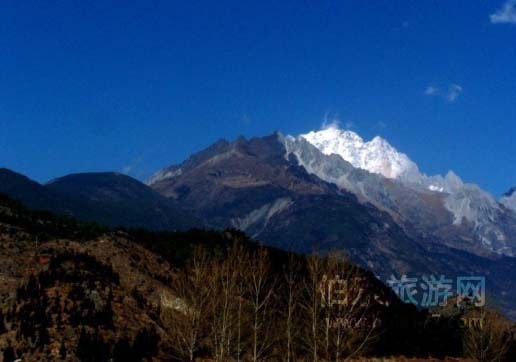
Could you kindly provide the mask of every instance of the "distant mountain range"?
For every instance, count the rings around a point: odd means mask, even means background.
[[[462,275],[486,275],[488,288],[496,302],[512,317],[516,318],[516,194],[510,191],[499,200],[477,186],[463,183],[451,170],[446,176],[428,176],[420,172],[416,164],[378,136],[367,143],[354,132],[329,127],[323,130],[294,137],[276,133],[269,136],[249,139],[240,138],[232,142],[221,140],[178,165],[170,166],[158,171],[145,184],[123,175],[112,173],[81,174],[66,176],[42,185],[7,170],[0,171],[0,191],[18,199],[30,207],[48,210],[114,226],[146,227],[159,230],[182,229],[200,225],[214,228],[234,227],[269,245],[304,253],[343,250],[356,262],[372,271],[382,279],[395,275],[443,274],[451,278]]]

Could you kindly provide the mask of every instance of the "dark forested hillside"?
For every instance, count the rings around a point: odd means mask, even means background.
[[[201,359],[256,361],[284,361],[339,360],[366,355],[460,356],[466,353],[464,328],[461,321],[466,312],[452,308],[436,319],[435,315],[400,302],[395,295],[371,274],[348,263],[345,255],[333,254],[325,258],[292,254],[276,249],[262,247],[240,232],[233,230],[219,231],[193,230],[186,232],[159,233],[142,230],[111,230],[46,213],[31,211],[4,196],[0,200],[0,344],[3,360],[44,361],[161,361]],[[508,334],[497,334],[505,349]]]

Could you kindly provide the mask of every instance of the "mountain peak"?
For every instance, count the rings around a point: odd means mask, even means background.
[[[339,129],[336,125],[332,125],[322,129],[318,131],[311,131],[301,136],[308,140],[311,144],[313,140],[313,142],[330,147],[332,145],[337,141],[343,142],[345,141],[350,142],[354,142],[358,144],[364,143],[363,139],[356,133],[350,130],[345,130]]]
[[[313,131],[300,135],[326,155],[335,154],[339,155],[345,160],[351,163],[354,167],[364,169],[372,173],[380,174],[388,178],[399,178],[401,175],[410,173],[417,172],[417,165],[413,162],[404,154],[399,152],[384,139],[378,136],[374,137],[371,141],[365,141],[356,133],[350,130],[342,130],[336,125],[331,125],[319,131]]]

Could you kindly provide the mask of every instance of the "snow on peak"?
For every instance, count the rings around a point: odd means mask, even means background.
[[[419,174],[417,165],[413,162],[404,154],[399,152],[385,140],[378,136],[367,142],[354,132],[349,130],[340,130],[337,125],[331,125],[319,131],[312,131],[306,134],[300,135],[326,155],[335,154],[339,155],[345,160],[351,163],[354,167],[364,169],[372,173],[380,174],[388,178],[398,178],[405,174]]]
[[[472,228],[475,235],[486,248],[501,254],[512,255],[512,251],[507,248],[507,232],[500,225],[506,208],[516,212],[516,191],[507,193],[501,200],[504,208],[487,192],[472,184],[465,183],[453,171],[449,171],[445,176],[439,175],[428,176],[419,172],[417,165],[404,154],[399,152],[381,137],[376,137],[369,141],[365,141],[353,131],[340,129],[334,125],[318,131],[312,131],[297,137],[287,136],[280,140],[285,146],[287,159],[291,154],[297,158],[298,164],[311,173],[326,181],[355,194],[361,198],[389,211],[399,211],[396,196],[391,196],[380,180],[382,176],[397,181],[410,190],[440,193],[443,201],[443,206],[453,215],[453,225],[465,225]],[[367,177],[367,172],[355,173],[356,169],[362,169],[372,174]]]
[[[440,186],[432,185],[430,185],[428,186],[429,190],[438,192],[442,192],[444,191],[444,187]]]
[[[173,168],[168,168],[160,170],[153,175],[147,180],[145,182],[148,186],[152,186],[154,184],[164,180],[167,179],[174,177],[179,176],[183,173],[181,168],[177,168],[171,167]]]
[[[398,151],[384,139],[378,136],[369,141],[365,141],[353,131],[340,129],[337,124],[331,124],[318,131],[312,131],[298,136],[314,146],[322,153],[326,155],[337,154],[356,168],[360,168],[372,173],[379,174],[387,178],[396,179],[409,186],[426,189],[435,192],[453,193],[462,188],[463,182],[452,170],[444,177],[439,175],[428,176],[420,172],[417,165],[406,155]]]

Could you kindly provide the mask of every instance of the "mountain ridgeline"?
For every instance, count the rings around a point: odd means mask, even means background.
[[[147,228],[153,230],[166,230],[185,229],[200,225],[199,221],[171,200],[164,197],[142,183],[128,176],[118,173],[88,173],[68,175],[51,181],[46,184],[42,185],[23,176],[7,169],[0,169],[0,193],[6,194],[33,209],[51,211],[58,214],[74,217],[83,220],[97,222],[111,227],[122,226]]]
[[[165,231],[204,227],[216,229],[234,228],[267,245],[304,254],[343,252],[355,263],[371,271],[382,280],[403,274],[418,277],[425,275],[442,275],[454,279],[460,276],[485,276],[490,300],[508,316],[516,318],[516,214],[511,206],[514,193],[508,193],[498,200],[475,185],[465,183],[451,171],[445,176],[428,176],[420,172],[416,164],[379,137],[367,142],[351,131],[343,131],[333,126],[324,130],[294,137],[275,133],[269,136],[246,139],[241,137],[233,142],[221,140],[177,165],[170,166],[156,172],[145,184],[124,175],[113,173],[97,173],[69,175],[41,185],[9,170],[0,170],[0,191],[32,207],[107,225]]]
[[[220,141],[181,164],[163,169],[149,179],[148,184],[162,195],[188,206],[210,225],[216,227],[234,227],[269,245],[305,253],[345,250],[352,260],[385,280],[392,275],[445,275],[451,278],[474,275],[486,277],[490,294],[504,311],[515,318],[516,294],[516,259],[512,258],[516,237],[516,215],[476,186],[465,184],[451,171],[446,177],[423,175],[406,156],[394,154],[395,150],[383,141],[367,144],[343,131],[329,129],[312,144],[309,137],[292,137],[279,134],[247,140],[240,138],[232,143]],[[343,157],[362,160],[355,167]],[[349,147],[349,139],[353,139],[356,144]],[[353,146],[359,150],[352,158]],[[367,167],[371,163],[372,171],[359,167]],[[339,148],[343,143],[347,147],[344,151]],[[363,147],[375,147],[366,152]]]

